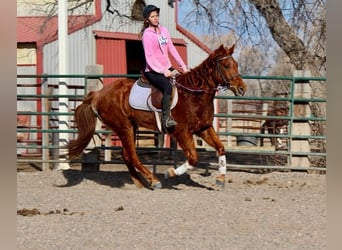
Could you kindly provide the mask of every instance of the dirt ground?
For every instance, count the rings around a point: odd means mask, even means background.
[[[327,232],[326,213],[326,176],[322,174],[309,174],[305,172],[274,172],[229,171],[224,189],[217,189],[214,184],[217,171],[209,168],[209,174],[202,168],[195,169],[180,177],[164,180],[164,172],[167,166],[157,166],[156,174],[162,182],[163,188],[158,190],[140,189],[134,186],[124,165],[101,165],[99,172],[88,173],[82,172],[78,166],[73,166],[70,170],[60,171],[39,171],[33,166],[21,164],[18,168],[17,177],[17,249],[302,249],[326,249]]]

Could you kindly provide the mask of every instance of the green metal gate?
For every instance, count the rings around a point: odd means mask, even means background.
[[[313,95],[316,86],[320,86],[325,89],[326,81],[325,77],[299,77],[243,76],[246,82],[252,81],[259,86],[272,80],[271,88],[278,90],[280,82],[288,86],[285,96],[267,96],[260,94],[240,97],[230,95],[226,92],[219,92],[216,97],[215,127],[220,137],[225,144],[228,157],[228,168],[314,170],[326,170],[326,144],[325,127],[326,123],[325,108],[326,100],[324,90],[318,95]],[[17,162],[30,163],[40,163],[42,169],[50,168],[55,163],[68,160],[61,160],[58,153],[61,149],[56,138],[61,133],[68,133],[71,139],[77,132],[74,126],[73,117],[74,110],[81,102],[86,92],[88,79],[119,78],[127,77],[136,78],[140,75],[18,75],[17,94],[18,103],[32,102],[36,104],[35,109],[31,110],[17,110],[18,119],[17,133],[27,135],[17,141],[18,155]],[[165,151],[172,156],[171,162],[164,159],[149,160],[144,164],[160,165],[177,164],[177,153],[178,149],[175,143],[171,141],[171,146],[166,148],[157,143],[161,135],[156,131],[142,131],[138,133],[137,150],[148,150],[159,153]],[[273,134],[260,134],[260,126],[267,120],[280,121],[287,121],[287,125],[284,131]],[[276,103],[285,103],[289,112],[285,115],[274,115],[267,113],[264,108],[265,104]],[[272,138],[285,141],[286,146],[279,148],[275,146],[268,146],[260,147],[258,142],[262,137],[266,141]],[[70,112],[62,113],[52,105],[58,102],[58,98],[68,98]],[[61,115],[70,117],[70,129],[60,131],[56,125]],[[64,95],[54,93],[60,86],[58,78],[67,78],[68,94]],[[117,158],[107,161],[102,154],[95,161],[101,164],[123,163],[121,159]],[[103,145],[97,148],[102,152],[108,150],[115,152],[120,152],[120,146]],[[199,152],[213,152],[207,147],[200,140],[196,139]],[[243,158],[247,156],[254,158],[256,162],[229,161],[230,158]],[[238,145],[238,140],[241,136],[252,140],[249,145]],[[154,147],[146,147],[138,145],[147,140],[154,140]],[[30,117],[30,123],[20,124],[19,117]],[[111,134],[110,130],[101,129],[96,132],[102,135]],[[243,105],[254,105],[254,108],[247,108],[240,110]],[[84,163],[84,159],[80,159],[77,163]],[[261,158],[267,160],[261,161],[256,160]],[[209,163],[215,167],[215,163]],[[32,91],[21,91],[29,89]]]

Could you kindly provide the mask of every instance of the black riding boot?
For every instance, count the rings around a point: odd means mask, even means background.
[[[171,103],[170,105],[171,97],[171,96],[166,94],[163,96],[162,105],[163,125],[165,129],[169,129],[176,126],[177,124],[177,122],[172,118],[170,109]]]

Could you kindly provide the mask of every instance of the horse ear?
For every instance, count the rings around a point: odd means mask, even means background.
[[[225,48],[223,44],[222,44],[218,47],[217,51],[221,51],[225,50]]]
[[[233,44],[228,50],[229,55],[230,54],[233,54],[235,48],[235,44]]]

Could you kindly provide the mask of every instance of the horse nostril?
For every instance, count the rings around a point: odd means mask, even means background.
[[[245,93],[245,88],[241,87],[237,90],[239,90],[239,94],[242,95]]]

